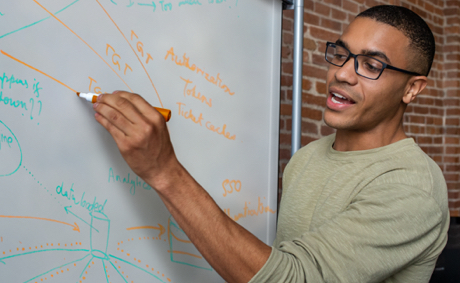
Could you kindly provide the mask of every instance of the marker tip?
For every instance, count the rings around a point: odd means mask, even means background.
[[[77,96],[80,96],[80,92],[76,92]]]

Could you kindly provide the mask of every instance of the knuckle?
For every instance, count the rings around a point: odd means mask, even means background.
[[[129,101],[126,99],[124,98],[122,98],[116,101],[116,106],[120,108],[121,109],[125,108],[129,106]]]
[[[130,93],[129,98],[130,102],[131,100],[133,104],[137,104],[142,102],[145,100],[139,95],[134,93]]]
[[[119,115],[117,113],[114,113],[110,114],[110,120],[113,121],[117,121],[119,119]]]

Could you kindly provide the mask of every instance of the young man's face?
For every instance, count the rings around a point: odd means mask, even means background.
[[[377,129],[384,130],[400,122],[404,108],[402,100],[410,76],[390,69],[385,69],[378,80],[371,80],[356,74],[354,67],[354,59],[350,58],[348,62],[342,67],[330,65],[327,74],[327,80],[328,92],[327,105],[324,115],[324,120],[326,124],[339,130],[366,132],[372,131]],[[377,59],[398,68],[407,70],[409,67],[407,55],[410,54],[409,47],[409,40],[404,34],[393,27],[368,18],[356,18],[345,31],[339,40],[354,54],[370,54]]]

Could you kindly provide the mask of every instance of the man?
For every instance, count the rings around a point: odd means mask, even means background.
[[[206,192],[181,165],[175,156],[163,118],[139,96],[122,91],[100,97],[94,106],[96,119],[111,133],[123,156],[134,172],[155,189],[173,216],[201,253],[219,274],[229,282],[388,282],[428,282],[438,257],[447,240],[448,216],[446,185],[439,167],[404,133],[402,121],[405,108],[425,88],[434,52],[434,39],[426,23],[409,9],[393,6],[377,6],[359,14],[336,42],[327,44],[326,59],[331,64],[327,74],[328,96],[324,119],[327,124],[338,130],[335,134],[312,143],[300,150],[291,160],[284,173],[283,195],[280,210],[277,237],[272,249],[225,215]]]

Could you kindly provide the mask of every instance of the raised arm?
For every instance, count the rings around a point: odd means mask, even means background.
[[[160,114],[139,95],[121,91],[117,91],[112,94],[100,95],[94,106],[96,120],[112,135],[124,159],[135,173],[155,189],[174,218],[196,247],[213,268],[228,282],[248,282],[264,265],[271,253],[271,248],[231,219],[221,210],[210,196],[195,180],[178,161],[174,151],[164,119]]]

